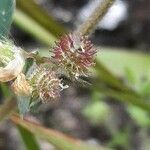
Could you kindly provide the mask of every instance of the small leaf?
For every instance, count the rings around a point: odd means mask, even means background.
[[[34,59],[30,58],[28,58],[25,65],[24,69],[25,75],[29,70],[32,65],[33,65],[34,61]]]
[[[17,99],[18,101],[18,105],[19,111],[22,116],[29,111],[30,99],[29,97],[22,96],[18,96]]]

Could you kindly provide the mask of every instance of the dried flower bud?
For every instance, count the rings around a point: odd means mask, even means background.
[[[35,98],[33,97],[38,97],[43,101],[41,102],[46,103],[52,100],[53,100],[57,99],[60,95],[60,91],[64,89],[65,87],[66,89],[66,86],[64,87],[61,82],[61,81],[56,75],[54,71],[50,71],[45,68],[39,67],[34,71],[33,72],[28,79],[30,83],[30,84],[33,88],[32,97]]]
[[[26,76],[22,73],[20,73],[17,77],[15,81],[13,83],[11,87],[12,87],[12,89],[16,95],[21,96],[30,96],[32,92],[32,88],[29,83],[26,79]]]
[[[19,48],[18,48],[12,44],[8,42],[0,41],[0,82],[6,82],[12,80],[17,77],[20,72],[22,72],[23,67],[25,63],[25,58],[23,54],[23,51]]]
[[[89,67],[93,66],[94,64],[94,55],[96,52],[96,51],[93,47],[92,43],[91,42],[88,38],[87,36],[81,36],[74,34],[68,34],[70,35],[65,35],[62,37],[60,39],[56,44],[56,46],[54,49],[54,54],[53,58],[58,62],[59,67],[63,68],[69,77],[78,78],[78,76],[87,76]]]

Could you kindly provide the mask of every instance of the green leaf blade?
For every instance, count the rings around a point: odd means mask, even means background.
[[[1,0],[0,3],[0,38],[7,37],[9,33],[9,31],[12,21],[13,14],[15,7],[15,0]]]
[[[39,144],[38,143],[34,135],[35,134],[33,134],[28,130],[19,125],[17,125],[18,131],[19,131],[21,136],[26,148],[26,150],[40,150]]]

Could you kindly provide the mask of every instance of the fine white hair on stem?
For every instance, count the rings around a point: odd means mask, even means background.
[[[75,32],[76,33],[82,35],[88,35],[95,27],[100,20],[101,22],[101,20],[107,12],[108,10],[112,5],[115,0],[103,0],[103,1],[99,3],[99,4],[95,9],[88,19],[80,26],[79,27]]]

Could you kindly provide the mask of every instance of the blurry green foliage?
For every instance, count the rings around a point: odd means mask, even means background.
[[[120,131],[113,135],[113,136],[110,141],[111,142],[108,142],[107,146],[115,149],[115,147],[119,147],[118,146],[122,148],[123,149],[127,150],[131,149],[130,146],[129,142],[130,136],[130,132],[129,128],[125,128],[125,129]]]
[[[131,117],[139,126],[144,127],[150,127],[150,114],[147,112],[137,107],[133,106],[128,106],[127,109]]]
[[[131,69],[127,69],[125,74],[126,76],[127,84],[135,90],[136,90],[139,95],[143,98],[143,101],[147,101],[150,102],[150,79],[147,78],[149,77],[144,77],[144,76],[140,78],[137,81],[136,75],[134,73],[133,69],[129,68]],[[127,108],[127,110],[131,117],[139,126],[144,127],[150,127],[150,114],[146,111],[139,108],[138,107],[129,105]]]
[[[93,91],[92,96],[90,103],[88,104],[87,105],[83,110],[83,115],[89,119],[91,123],[97,125],[102,123],[106,121],[111,112],[109,107],[106,103],[102,101],[103,98],[100,92],[94,92]]]
[[[17,6],[17,8],[23,12],[24,12],[29,16],[36,22],[37,22],[49,32],[53,34],[54,36],[58,37],[65,33],[66,33],[66,31],[65,27],[62,26],[64,25],[61,25],[55,21],[55,19],[43,9],[33,0],[16,0]]]
[[[0,0],[0,36],[1,38],[7,36],[9,34],[9,30],[12,22],[12,18],[15,6],[15,0]]]
[[[46,45],[51,46],[49,45],[53,44],[56,39],[56,37],[49,32],[34,20],[32,18],[22,11],[17,9],[15,12],[14,17],[14,21],[16,25],[20,27],[20,28],[26,32],[31,34],[34,37]]]
[[[150,54],[146,54],[139,52],[134,51],[134,52],[129,49],[125,49],[109,48],[104,48],[106,49],[100,48],[102,49],[99,54],[98,52],[97,59],[98,60],[100,60],[110,71],[119,76],[122,76],[126,78],[125,71],[127,69],[132,70],[132,75],[130,75],[130,78],[132,78],[131,80],[138,80],[144,76],[150,80]],[[131,76],[135,75],[133,76],[135,77],[131,77]]]
[[[3,97],[7,99],[8,98],[12,96],[12,95],[11,91],[6,83],[0,83],[0,88],[3,94]]]
[[[38,143],[34,135],[34,134],[31,133],[31,132],[19,125],[17,125],[18,131],[19,131],[25,146],[25,149],[28,150],[40,150],[39,144]]]
[[[106,121],[108,117],[110,112],[109,107],[105,102],[100,101],[96,101],[94,102],[93,102],[86,107],[83,112],[84,115],[90,120],[92,124],[100,124],[105,121]]]
[[[128,81],[127,82],[131,85],[135,84],[136,82],[136,77],[134,73],[131,68],[127,68],[130,66],[127,67],[123,70],[125,70],[125,74],[124,72],[126,79],[124,79]]]

